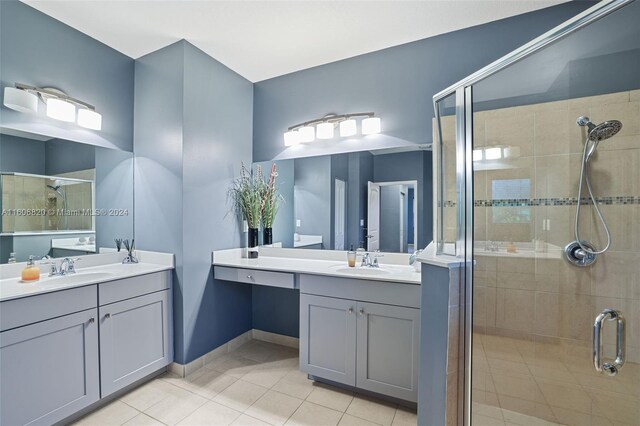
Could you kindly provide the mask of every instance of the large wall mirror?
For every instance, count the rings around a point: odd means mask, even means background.
[[[0,226],[0,263],[26,261],[31,254],[39,258],[44,256],[61,257],[94,254],[102,247],[115,247],[114,238],[133,238],[133,153],[4,129],[0,129]]]
[[[432,152],[416,147],[404,148],[336,154],[274,161],[278,171],[277,184],[284,201],[280,206],[273,228],[273,244],[286,248],[303,248],[337,250],[347,250],[351,247],[374,251],[409,253],[426,246],[432,239],[431,219],[432,215]],[[265,173],[270,170],[272,162],[261,162],[253,165],[261,165]]]

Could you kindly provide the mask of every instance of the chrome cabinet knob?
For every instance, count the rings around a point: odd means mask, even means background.
[[[250,275],[250,274],[245,277],[248,279],[252,279],[253,278],[252,275]]]
[[[359,315],[364,315],[365,311],[364,312],[364,308],[361,308],[359,311]]]
[[[352,308],[351,306],[348,310],[349,315],[350,314],[353,314],[354,312],[353,306]]]
[[[105,315],[105,319],[107,319],[111,317],[111,314],[110,313],[106,313]]]
[[[93,318],[90,318],[88,322],[90,323],[94,323],[95,322],[95,318],[91,317]]]

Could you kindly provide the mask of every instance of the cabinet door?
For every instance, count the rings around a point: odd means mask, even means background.
[[[348,300],[301,294],[300,299],[300,368],[304,372],[333,381],[350,385],[355,385],[356,330],[356,318],[355,314],[356,302]]]
[[[21,327],[0,333],[0,425],[53,424],[99,400],[98,332],[96,308]]]
[[[357,387],[409,401],[417,402],[419,338],[419,309],[371,303],[358,302],[357,337]]]
[[[167,365],[170,361],[169,357],[168,312],[168,290],[154,293],[99,307],[100,327],[101,389],[103,398],[108,395],[126,386]]]

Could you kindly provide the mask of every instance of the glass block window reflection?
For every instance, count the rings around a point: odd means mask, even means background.
[[[506,179],[504,180],[492,180],[492,197],[494,201],[493,211],[493,223],[501,224],[531,223],[531,207],[527,205],[531,194],[531,183],[530,179]],[[503,201],[497,203],[495,201]]]

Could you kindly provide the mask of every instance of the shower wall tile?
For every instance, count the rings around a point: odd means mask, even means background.
[[[640,101],[640,89],[636,90],[634,90],[630,92],[630,101]]]
[[[620,136],[636,135],[640,133],[640,120],[637,118],[640,117],[640,102],[634,101],[635,102],[630,102],[611,104],[602,104],[591,107],[591,121],[597,124],[609,120],[620,120],[623,124],[622,128],[618,134]],[[609,140],[608,143],[615,143],[617,140]]]
[[[620,195],[631,196],[640,196],[640,166],[640,149],[632,149],[630,150],[602,151],[597,153],[597,160],[592,162],[590,167],[592,186],[595,194],[602,194],[612,196]]]
[[[521,157],[528,157],[533,155],[534,128],[531,124],[534,122],[534,115],[532,111],[522,114],[516,114],[515,112],[518,108],[506,108],[507,109],[495,110],[497,114],[488,114],[485,124],[486,146],[496,146],[519,147]]]
[[[587,109],[593,106],[597,106],[609,104],[624,103],[629,101],[629,92],[617,92],[619,93],[614,93],[578,98],[569,100],[569,109]]]
[[[571,125],[568,111],[565,103],[565,108],[561,110],[551,109],[545,109],[534,114],[534,127],[535,141],[534,146],[535,156],[565,154],[570,154],[570,145],[565,143],[558,143],[558,141],[564,141],[569,140],[570,130]],[[575,117],[572,121],[575,127]]]
[[[496,327],[510,330],[525,331],[530,331],[535,317],[534,310],[535,294],[531,291],[506,288],[498,288],[496,298]]]

